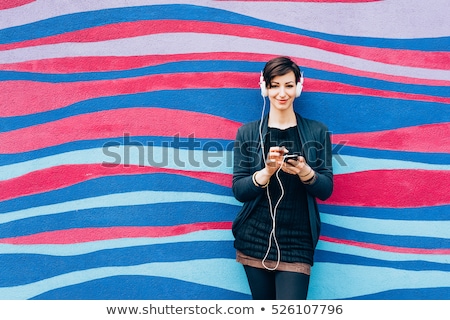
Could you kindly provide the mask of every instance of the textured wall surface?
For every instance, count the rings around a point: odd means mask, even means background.
[[[335,189],[331,199],[319,203],[323,227],[312,275],[309,299],[450,299],[450,29],[448,1],[393,0],[377,1],[196,1],[104,0],[15,0],[0,3],[0,299],[251,299],[242,267],[235,262],[230,225],[241,205],[231,194],[232,146],[237,128],[243,123],[260,118],[263,102],[258,90],[259,73],[268,59],[278,55],[289,55],[303,68],[305,78],[304,91],[294,106],[303,116],[326,122],[333,134]]]

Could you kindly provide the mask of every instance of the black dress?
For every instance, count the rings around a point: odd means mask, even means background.
[[[239,229],[235,237],[235,248],[244,255],[263,260],[268,250],[270,235],[273,227],[270,206],[275,217],[275,236],[280,249],[282,262],[313,264],[313,257],[314,251],[305,188],[298,176],[286,173],[280,170],[278,176],[281,182],[281,187],[275,173],[271,178],[268,188],[268,196],[262,197],[254,210],[246,221]],[[275,128],[270,128],[265,138],[265,155],[271,146],[284,146],[291,152],[301,152],[301,143],[296,126],[282,130]],[[278,259],[278,250],[272,238],[271,249],[266,259],[274,261]],[[274,208],[279,200],[284,190],[284,194],[276,209]]]

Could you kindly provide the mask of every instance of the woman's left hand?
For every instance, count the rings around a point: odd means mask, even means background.
[[[296,160],[290,159],[283,163],[282,167],[281,169],[285,172],[293,175],[297,175],[308,174],[306,173],[311,170],[305,159],[303,156],[299,156]]]

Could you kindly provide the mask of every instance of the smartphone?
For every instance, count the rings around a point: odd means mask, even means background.
[[[295,153],[291,154],[284,155],[284,160],[285,162],[290,159],[292,159],[297,160],[298,156],[299,156],[303,155],[299,152],[293,152]]]

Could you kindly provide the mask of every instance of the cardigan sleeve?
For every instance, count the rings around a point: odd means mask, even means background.
[[[331,140],[330,133],[327,128],[323,128],[320,133],[320,139],[313,145],[308,147],[314,150],[308,150],[308,154],[315,154],[314,159],[307,160],[310,165],[316,172],[316,181],[309,185],[305,185],[307,192],[321,200],[326,200],[331,196],[333,189],[332,153]]]
[[[258,157],[257,144],[248,137],[245,137],[244,126],[238,129],[233,150],[233,171],[232,190],[236,199],[241,202],[245,202],[253,200],[263,193],[265,189],[255,186],[252,180],[252,176],[259,166],[258,161],[263,161]]]

